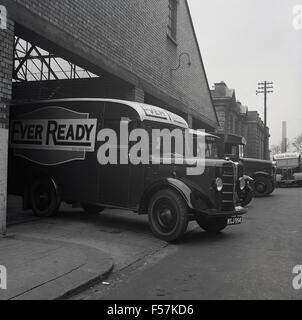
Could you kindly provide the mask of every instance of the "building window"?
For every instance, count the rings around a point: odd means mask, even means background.
[[[177,12],[178,0],[169,0],[169,16],[168,31],[168,35],[175,41],[176,41],[177,35]]]

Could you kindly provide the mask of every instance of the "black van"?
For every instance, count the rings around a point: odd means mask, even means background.
[[[276,167],[272,161],[256,159],[248,158],[244,158],[244,149],[246,146],[247,142],[244,137],[232,134],[218,133],[216,135],[221,138],[222,143],[221,150],[222,156],[229,158],[235,162],[239,162],[244,168],[244,174],[252,178],[253,180],[252,184],[254,192],[256,197],[265,197],[271,195],[275,191],[276,183]]]
[[[175,151],[169,155],[161,153],[161,157],[158,162],[138,163],[129,162],[130,148],[135,143],[129,140],[128,132],[139,128],[152,136],[152,130],[179,130],[184,133],[188,128],[186,121],[177,115],[157,107],[133,102],[107,99],[64,99],[35,102],[12,106],[11,111],[9,164],[9,193],[23,196],[24,208],[31,209],[37,216],[46,217],[57,215],[61,202],[76,205],[80,203],[87,213],[99,213],[106,208],[118,208],[149,215],[150,226],[156,236],[167,241],[174,241],[185,234],[189,221],[196,220],[205,231],[216,233],[231,225],[240,224],[246,210],[239,206],[236,191],[239,181],[234,162],[217,159],[205,159],[205,170],[201,175],[187,175],[188,168],[193,165],[184,158],[182,163],[175,161]],[[144,143],[142,148],[150,149],[154,141]],[[168,157],[172,159],[169,165],[164,160]],[[122,130],[123,126],[127,128],[127,135]]]

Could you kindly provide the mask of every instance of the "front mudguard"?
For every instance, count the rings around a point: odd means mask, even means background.
[[[238,193],[240,205],[244,207],[245,207],[251,203],[255,196],[255,193],[253,188],[249,185],[242,191],[241,191]]]
[[[253,183],[254,183],[254,179],[248,176],[244,176],[244,178],[246,182],[246,186],[244,190],[239,190],[238,193],[239,201],[241,206],[244,207],[251,203],[252,200],[254,199],[255,195]]]
[[[257,181],[257,177],[261,177],[261,176],[266,178],[270,180],[274,186],[275,182],[276,179],[272,175],[266,172],[255,172],[252,176],[251,178],[255,181],[256,179]]]
[[[183,199],[186,203],[191,211],[192,212],[198,211],[201,212],[210,208],[214,208],[214,204],[211,200],[209,196],[207,196],[204,190],[200,187],[194,184],[189,181],[185,181],[175,178],[163,178],[154,182],[145,190],[141,201],[139,210],[139,214],[146,214],[148,211],[148,206],[150,201],[154,194],[161,190],[166,189],[171,189],[175,191],[180,194]]]

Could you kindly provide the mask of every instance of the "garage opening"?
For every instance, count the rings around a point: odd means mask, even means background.
[[[46,50],[19,36],[15,36],[14,59],[13,86],[13,102],[24,102],[34,100],[40,100],[60,98],[83,98],[87,97],[94,98],[112,98],[123,99],[127,98],[132,87],[131,85],[112,75],[105,73],[98,75],[52,52]]]
[[[15,82],[40,81],[47,80],[45,81],[71,79],[94,78],[99,77],[86,70],[66,60],[37,46],[17,36],[15,37],[14,54],[14,66],[13,81]]]
[[[26,102],[36,100],[43,100],[67,98],[114,98],[119,99],[132,100],[133,92],[133,85],[122,80],[111,74],[104,72],[97,73],[90,70],[85,66],[89,63],[83,58],[81,61],[73,59],[72,53],[70,53],[70,60],[66,50],[61,49],[32,33],[27,31],[20,26],[16,26],[13,55],[13,67],[14,65],[13,78],[12,103]],[[12,224],[35,219],[32,215],[32,211],[23,211],[21,198],[10,196],[8,198],[8,224]]]

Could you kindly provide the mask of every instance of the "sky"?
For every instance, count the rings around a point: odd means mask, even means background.
[[[293,26],[294,15],[293,10],[296,5],[302,5],[302,0],[188,0],[192,17],[208,78],[211,87],[217,82],[225,81],[229,88],[235,88],[237,100],[248,106],[249,110],[257,110],[263,119],[264,111],[263,95],[256,96],[258,83],[265,81],[274,81],[274,94],[270,94],[268,100],[268,122],[271,132],[271,145],[281,144],[282,136],[282,121],[287,121],[288,131],[288,138],[292,140],[302,132],[302,85],[301,81],[302,73],[302,30],[296,30]]]

